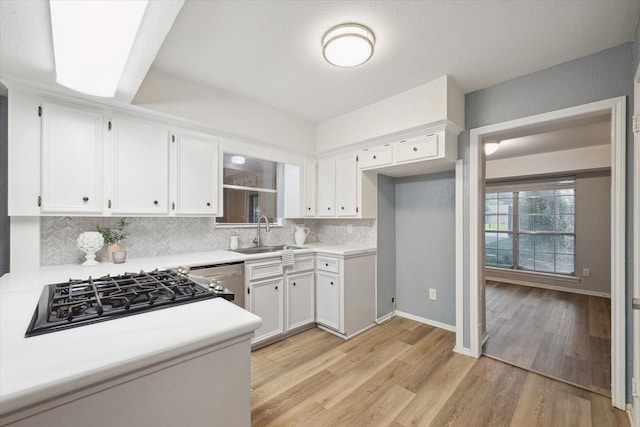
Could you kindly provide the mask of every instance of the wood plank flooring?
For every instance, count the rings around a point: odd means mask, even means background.
[[[484,354],[529,370],[553,377],[607,396],[611,397],[611,382],[610,299],[543,289],[488,281],[485,288],[486,299],[487,332],[489,337],[484,347]]]
[[[540,376],[490,358],[473,359],[453,352],[456,337],[453,333],[396,316],[390,321],[347,341],[316,328],[252,352],[252,426],[259,426],[465,426],[578,426],[582,427],[629,426],[627,415],[611,406],[611,401],[606,397]]]

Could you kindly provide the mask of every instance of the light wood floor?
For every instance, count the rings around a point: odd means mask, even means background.
[[[526,369],[560,379],[606,396],[611,397],[611,376],[610,299],[604,298],[494,282],[487,282],[485,289],[486,297],[487,332],[489,337],[484,347],[485,354]]]
[[[315,328],[256,351],[252,355],[252,426],[456,426],[473,427],[496,426],[578,426],[582,427],[629,426],[627,415],[611,406],[611,399],[521,369],[487,357],[475,359],[452,352],[456,339],[453,333],[396,316],[390,321],[347,341]]]

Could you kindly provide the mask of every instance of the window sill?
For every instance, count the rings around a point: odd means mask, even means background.
[[[489,267],[485,267],[486,272],[500,273],[504,273],[516,276],[534,278],[532,277],[545,278],[552,279],[558,281],[562,281],[572,283],[577,283],[581,281],[579,277],[548,273],[536,272],[524,270],[520,270],[507,268]]]
[[[217,228],[224,229],[230,229],[247,228],[256,229],[257,227],[257,223],[249,224],[234,224],[220,223],[216,223],[215,227]],[[284,226],[283,224],[279,223],[270,223],[269,226],[271,228],[283,228]],[[261,223],[261,228],[264,228],[264,223]]]

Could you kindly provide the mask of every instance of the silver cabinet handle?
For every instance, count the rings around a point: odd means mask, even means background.
[[[632,305],[633,309],[638,310],[640,310],[640,298],[633,298],[632,301]]]

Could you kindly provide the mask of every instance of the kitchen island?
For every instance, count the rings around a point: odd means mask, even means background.
[[[0,425],[23,426],[138,426],[143,425],[166,426],[250,425],[250,341],[255,329],[260,328],[260,318],[221,298],[210,299],[25,338],[24,334],[44,285],[74,278],[83,278],[143,269],[148,270],[192,263],[238,261],[245,257],[225,251],[177,257],[139,259],[122,265],[104,263],[95,267],[63,266],[45,267],[33,273],[4,275],[0,280]]]

